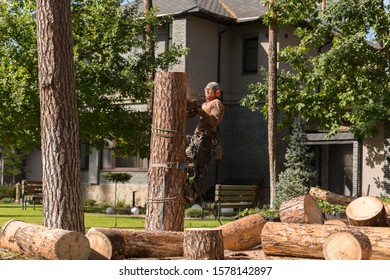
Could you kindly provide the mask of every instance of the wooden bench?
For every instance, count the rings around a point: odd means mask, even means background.
[[[42,187],[43,189],[42,182],[40,181],[29,181],[23,180],[22,183],[21,200],[22,198],[22,210],[26,210],[27,206],[27,202],[32,202],[33,204],[33,208],[35,211],[35,206],[36,202],[42,202],[43,198]]]
[[[246,208],[253,208],[257,206],[257,201],[258,185],[229,185],[217,184],[215,188],[215,197],[214,210],[216,218],[220,218],[222,208],[233,208],[233,212],[230,214],[234,215],[240,211]]]

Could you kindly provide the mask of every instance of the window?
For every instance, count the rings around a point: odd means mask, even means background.
[[[102,169],[130,169],[128,168],[137,169],[147,169],[147,159],[143,159],[138,156],[130,154],[126,157],[113,157],[111,151],[108,149],[103,149],[101,155],[101,165]]]
[[[166,50],[169,50],[170,49],[172,45],[173,35],[173,25],[174,24],[170,23],[168,25],[168,38],[167,43]]]
[[[243,73],[257,73],[258,71],[258,37],[251,37],[249,38],[244,38],[243,43]]]
[[[80,164],[81,170],[88,170],[89,166],[89,159],[88,148],[86,144],[82,143],[80,145]]]

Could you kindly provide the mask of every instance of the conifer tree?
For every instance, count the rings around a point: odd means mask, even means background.
[[[285,158],[286,161],[284,165],[286,169],[280,173],[278,182],[276,185],[276,196],[274,204],[275,208],[279,208],[282,202],[297,196],[308,193],[310,188],[316,182],[316,170],[310,165],[314,158],[314,153],[309,151],[309,149],[305,144],[307,141],[307,136],[303,129],[302,125],[298,122],[294,123],[289,144],[286,151]]]

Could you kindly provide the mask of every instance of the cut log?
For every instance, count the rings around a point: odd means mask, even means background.
[[[331,225],[335,225],[344,226],[348,225],[347,221],[336,219],[332,219],[330,220],[326,220],[325,219],[324,224]]]
[[[238,251],[250,249],[260,244],[261,244],[261,233],[264,226],[267,221],[259,214],[253,214],[231,222],[226,224],[219,227],[222,231],[224,248],[226,250]]]
[[[224,249],[223,244],[222,229],[189,228],[191,229],[185,229],[184,234],[183,249],[184,255],[184,259],[189,260],[224,260]]]
[[[372,252],[372,248],[371,243],[368,237],[363,233],[359,231],[356,230],[352,231],[347,231],[334,233],[328,236],[325,240],[323,246],[323,252],[325,260],[366,260],[370,259]]]
[[[79,232],[69,231],[61,229],[44,227],[45,226],[36,225],[23,222],[23,221],[12,220],[4,224],[0,232],[0,247],[6,248],[20,254],[40,259],[57,260],[87,260],[90,254],[90,249],[89,242],[85,235]]]
[[[265,224],[262,233],[262,249],[266,255],[289,256],[308,258],[323,258],[323,243],[328,236],[334,233],[349,230],[358,230],[367,235],[371,243],[372,249],[371,259],[386,260],[390,259],[390,227],[361,227],[357,228],[352,226],[323,225],[317,224],[303,224],[285,223],[269,222]]]
[[[350,225],[359,226],[377,226],[381,227],[389,225],[385,208],[382,202],[378,198],[370,196],[364,196],[356,199],[347,206],[346,210],[346,214]]]
[[[323,200],[332,204],[347,206],[352,202],[355,198],[349,196],[341,195],[331,192],[332,191],[322,189],[318,187],[312,187],[309,192],[310,195],[314,198]]]
[[[279,212],[280,210],[280,216],[281,222],[294,223],[323,224],[324,220],[322,213],[316,202],[312,196],[308,195],[302,195],[283,202],[280,207]]]
[[[91,248],[91,255],[90,259],[115,259],[117,260],[127,258],[159,258],[183,256],[183,232],[157,231],[149,231],[109,228],[90,228],[86,235],[89,240]]]

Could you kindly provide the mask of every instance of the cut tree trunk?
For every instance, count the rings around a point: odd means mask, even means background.
[[[187,77],[185,73],[169,72],[162,72],[156,74],[155,84],[152,133],[150,149],[150,162],[148,176],[148,201],[145,225],[146,230],[184,231],[184,211],[183,188],[185,181],[186,171],[178,165],[186,162],[185,150],[186,142],[185,138],[186,116],[186,107]]]
[[[347,206],[346,210],[346,214],[350,225],[359,226],[377,226],[381,227],[389,225],[385,208],[383,204],[378,198],[370,196],[364,196],[356,199]]]
[[[20,254],[40,259],[57,260],[87,260],[90,254],[90,248],[88,240],[83,233],[54,228],[50,228],[38,225],[30,224],[21,221],[11,220],[5,224],[1,229],[0,236],[0,247],[6,248]]]
[[[331,225],[309,224],[279,223],[269,222],[264,227],[262,233],[262,249],[266,255],[291,256],[307,258],[323,258],[323,243],[328,236],[334,233],[349,230],[358,230],[367,235],[371,243],[372,249],[371,259],[384,260],[390,259],[390,227],[360,227]]]
[[[124,229],[108,228],[91,228],[86,235],[89,240],[92,251],[90,259],[114,259],[118,260],[128,258],[155,258],[176,257],[183,256],[183,232],[155,231],[145,231]]]
[[[184,259],[189,260],[224,260],[224,252],[222,231],[221,229],[191,228],[189,229],[185,229],[184,234],[183,249],[184,255]]]
[[[283,202],[280,207],[279,212],[280,210],[280,216],[281,222],[291,223],[295,223],[322,224],[324,223],[323,215],[316,202],[312,196],[308,195],[302,195]]]
[[[312,187],[309,192],[309,193],[312,197],[316,199],[320,199],[330,203],[333,204],[346,206],[354,200],[357,199],[349,196],[341,195],[340,195],[327,190],[322,189],[318,187]]]
[[[267,221],[260,215],[255,214],[247,216],[235,221],[226,224],[219,227],[222,231],[224,248],[226,250],[238,251],[250,249],[260,244],[261,244],[261,233],[263,228]]]
[[[352,231],[347,231],[334,233],[328,236],[325,240],[323,246],[323,255],[326,260],[367,260],[371,258],[372,252],[372,248],[371,243],[368,237],[363,233],[357,230]]]

